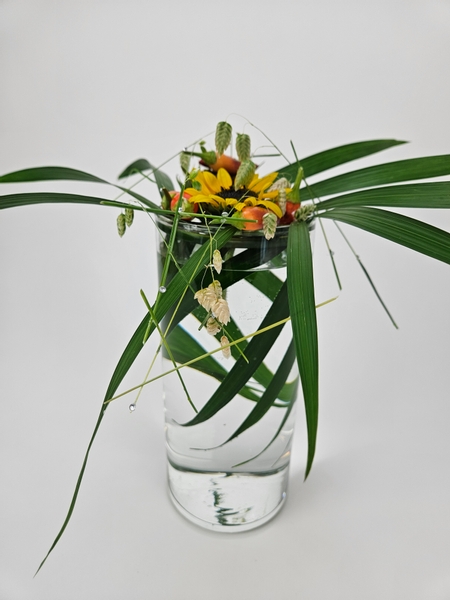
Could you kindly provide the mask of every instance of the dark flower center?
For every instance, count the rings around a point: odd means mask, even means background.
[[[222,187],[220,193],[219,191],[216,195],[224,199],[228,199],[230,198],[234,199],[238,201],[242,200],[244,198],[251,197],[258,198],[258,194],[244,187],[238,190],[232,189],[234,188],[229,188],[225,189]]]

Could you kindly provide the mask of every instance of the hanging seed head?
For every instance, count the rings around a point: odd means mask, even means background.
[[[279,190],[279,192],[277,202],[277,203],[280,208],[282,212],[283,217],[284,216],[286,212],[286,201],[287,203],[286,194],[286,189],[283,188]]]
[[[181,152],[179,156],[180,166],[183,172],[183,173],[187,174],[189,172],[190,164],[190,155],[185,152]]]
[[[288,189],[291,187],[291,183],[285,177],[281,177],[283,178],[278,179],[272,184],[268,190],[269,191],[279,191],[283,190]]]
[[[222,336],[220,340],[220,343],[223,349],[222,348],[222,353],[225,358],[229,358],[231,355],[231,349],[230,347],[226,347],[224,346],[228,346],[229,342],[228,338],[226,336]]]
[[[242,162],[246,161],[250,159],[251,151],[251,142],[250,137],[246,134],[237,134],[236,141],[236,150],[240,161]]]
[[[124,213],[125,211],[125,222],[127,227],[129,227],[132,225],[134,218],[134,211],[132,208],[126,207]]]
[[[294,216],[295,220],[298,221],[309,221],[311,220],[316,209],[316,208],[315,204],[311,203],[306,205],[301,206],[298,210],[295,211]]]
[[[117,229],[120,237],[122,237],[124,234],[126,230],[126,221],[125,214],[122,213],[121,212],[117,218]]]
[[[217,248],[213,253],[213,267],[219,275],[222,269],[223,260],[220,252]]]
[[[230,311],[228,303],[225,299],[221,298],[221,299],[217,300],[215,304],[211,308],[213,314],[219,322],[225,325],[230,321]]]
[[[206,327],[208,334],[212,335],[216,335],[221,329],[221,327],[217,320],[213,317],[211,317],[207,320]]]
[[[272,239],[275,235],[277,224],[277,216],[271,212],[267,212],[263,217],[263,230],[265,238],[268,240]]]
[[[256,169],[256,165],[251,160],[247,160],[242,162],[237,172],[234,186],[237,191],[239,188],[248,186],[251,182],[253,178]]]
[[[222,121],[217,124],[215,136],[215,143],[217,152],[219,156],[222,155],[231,142],[232,132],[232,127],[229,123]]]

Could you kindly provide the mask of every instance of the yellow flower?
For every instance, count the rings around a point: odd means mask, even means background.
[[[207,204],[216,209],[222,209],[226,210],[232,208],[237,211],[241,211],[246,206],[264,206],[281,218],[282,212],[279,206],[274,201],[278,196],[278,190],[268,190],[272,185],[277,177],[278,173],[272,173],[261,178],[256,173],[248,186],[242,186],[236,190],[233,185],[233,181],[229,173],[221,167],[218,171],[217,176],[210,172],[206,171],[199,171],[194,180],[200,184],[201,189],[188,188],[184,191],[190,195],[189,202],[197,204]]]

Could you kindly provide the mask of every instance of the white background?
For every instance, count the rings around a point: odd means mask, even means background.
[[[152,298],[156,290],[153,231],[148,219],[142,216],[122,240],[115,231],[116,210],[100,207],[42,205],[3,211],[0,218],[0,395],[0,600],[139,600],[150,597],[165,600],[302,598],[306,600],[446,600],[450,599],[450,539],[449,266],[351,228],[347,232],[399,324],[399,332],[390,325],[356,263],[339,237],[331,236],[344,287],[338,301],[320,311],[321,406],[317,461],[307,482],[302,483],[306,444],[302,409],[299,415],[288,502],[275,521],[256,531],[227,537],[197,529],[173,510],[166,493],[161,387],[148,388],[133,416],[128,413],[128,399],[118,401],[109,409],[95,444],[72,522],[42,571],[32,577],[62,523],[109,378],[122,351],[143,315],[140,287]],[[102,1],[0,0],[0,173],[41,165],[69,165],[112,181],[128,163],[143,156],[158,164],[210,130],[232,112],[246,116],[287,151],[292,138],[301,157],[351,141],[392,137],[412,143],[353,164],[355,169],[379,161],[450,152],[449,106],[450,0],[242,1]],[[337,292],[319,235],[316,239],[317,300],[327,299]],[[421,218],[450,231],[450,217],[441,211],[418,211]],[[99,186],[73,183],[63,189],[80,193],[115,194]],[[151,345],[127,382],[137,384],[151,357]],[[47,184],[3,187],[2,193],[51,188]]]

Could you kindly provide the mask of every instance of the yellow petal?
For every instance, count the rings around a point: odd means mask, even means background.
[[[201,194],[202,193],[194,188],[186,188],[184,191],[185,193],[190,195],[191,196],[195,196],[199,194]]]
[[[227,189],[231,188],[232,186],[232,181],[231,177],[227,171],[223,168],[219,168],[217,175],[217,178],[218,182],[222,188]]]
[[[264,191],[259,194],[259,195],[261,198],[262,199],[269,199],[276,198],[279,194],[279,192],[277,191]]]
[[[281,218],[283,215],[281,208],[276,204],[270,201],[260,201],[256,204],[264,206],[273,212],[277,217]]]
[[[276,171],[262,178],[257,180],[256,182],[252,182],[249,187],[253,192],[258,193],[270,187],[275,180],[278,174]]]
[[[202,172],[203,177],[203,181],[210,191],[210,193],[216,194],[221,191],[221,187],[215,175],[207,171],[203,171],[205,172]]]
[[[200,196],[196,196],[193,200],[192,198],[191,201],[199,204],[202,203],[210,204],[215,207],[221,206],[220,205],[215,199],[210,196],[198,195]]]

